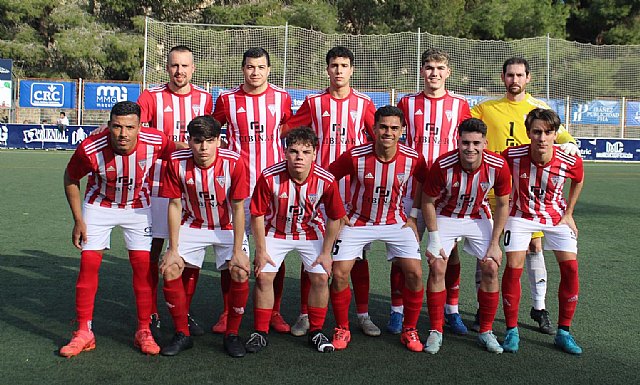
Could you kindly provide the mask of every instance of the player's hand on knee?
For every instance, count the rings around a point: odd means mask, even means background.
[[[160,273],[164,276],[168,269],[172,268],[173,269],[177,269],[180,275],[184,268],[184,261],[176,249],[168,249],[166,253],[162,256],[162,260],[159,266]]]
[[[502,262],[503,254],[502,256],[502,251],[498,245],[491,245],[488,250],[486,254],[482,260],[481,259],[481,263],[491,263],[491,260],[492,261],[497,264],[497,267],[500,267]]]
[[[86,224],[80,221],[75,223],[72,233],[72,242],[75,247],[82,250],[82,243],[87,243],[87,238],[86,231],[87,233]]]
[[[255,275],[258,277],[260,273],[264,268],[267,264],[271,264],[272,266],[276,267],[276,264],[266,252],[262,252],[256,251],[256,256],[254,260]]]
[[[242,281],[249,276],[251,272],[250,267],[250,262],[249,258],[246,253],[242,250],[238,251],[239,252],[234,252],[229,264],[230,273],[238,279]]]
[[[425,254],[428,260],[428,263],[431,264],[436,259],[442,259],[447,262],[448,258],[445,252],[440,241],[439,233],[436,229],[436,231],[428,231],[428,245],[427,250]]]

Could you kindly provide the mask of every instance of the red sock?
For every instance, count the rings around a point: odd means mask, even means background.
[[[424,290],[423,288],[418,291],[412,291],[404,286],[403,291],[404,314],[403,329],[412,328],[416,328],[423,302]]]
[[[138,321],[138,330],[145,329],[149,329],[152,304],[151,275],[150,277],[150,255],[149,251],[135,250],[130,250],[128,254],[133,271],[133,286],[136,302]]]
[[[188,311],[184,286],[181,277],[173,280],[164,279],[163,291],[166,303],[173,320],[176,332],[177,333],[181,332],[188,336],[190,335],[188,325],[188,321],[187,317]]]
[[[446,289],[439,292],[435,292],[427,291],[427,302],[428,312],[430,320],[430,330],[435,330],[441,333],[443,332],[444,314],[444,307],[446,300]]]
[[[309,320],[310,326],[309,331],[312,332],[322,330],[325,320],[328,307],[321,308],[317,307],[309,306],[308,309]]]
[[[477,294],[479,305],[479,309],[480,333],[491,331],[492,327],[496,314],[499,302],[499,292],[486,292],[482,290],[478,290],[478,294]]]
[[[229,269],[225,269],[220,272],[221,276],[221,288],[223,303],[223,311],[226,312],[228,311],[229,299],[229,294],[231,282],[232,281]]]
[[[460,263],[452,265],[453,264],[448,264],[446,268],[445,277],[445,285],[447,292],[446,304],[453,305],[458,305],[459,301],[460,268]]]
[[[93,250],[85,250],[81,252],[80,269],[76,285],[76,306],[77,320],[79,324],[79,329],[87,331],[91,330],[91,324],[96,292],[97,292],[99,276],[99,270],[102,258],[102,252]]]
[[[189,311],[191,306],[192,299],[195,292],[199,276],[200,270],[199,268],[185,267],[182,274],[182,280],[184,287],[186,298],[187,307],[187,311]]]
[[[245,309],[249,293],[249,284],[248,280],[244,282],[240,282],[232,281],[229,293],[229,306],[227,320],[227,327],[225,335],[233,334],[237,336]]]
[[[308,314],[308,299],[310,291],[311,284],[308,272],[304,271],[304,265],[301,265],[300,286],[300,304],[301,302],[300,313],[303,314]]]
[[[330,289],[330,294],[336,325],[337,326],[345,329],[349,329],[349,322],[348,313],[352,295],[350,287],[346,287],[345,289],[339,292],[334,291]]]
[[[368,262],[365,258],[361,260],[356,260],[351,270],[350,274],[352,282],[356,306],[357,313],[368,313],[368,307],[370,283],[369,268]]]
[[[519,306],[521,295],[521,285],[520,281],[523,270],[522,268],[512,268],[507,266],[503,275],[502,282],[502,287],[503,309],[505,317],[505,321],[507,328],[517,327]]]
[[[263,309],[254,307],[254,330],[259,331],[266,333],[270,332],[269,331],[269,326],[272,313],[272,308],[268,309]]]
[[[392,263],[391,266],[390,277],[391,299],[391,306],[403,306],[403,299],[404,279],[404,275],[401,268],[396,263]]]
[[[577,260],[570,260],[559,263],[561,277],[558,294],[559,304],[559,318],[558,325],[563,326],[570,327],[574,315],[578,300],[579,290],[579,283],[578,264]]]
[[[158,308],[157,304],[158,300],[158,295],[159,273],[159,264],[158,260],[150,261],[150,276],[151,280],[152,298],[152,306],[151,310],[152,314],[158,314]]]
[[[283,261],[275,277],[273,282],[274,292],[274,303],[273,312],[280,312],[281,303],[283,292],[284,283],[286,272],[285,262]]]

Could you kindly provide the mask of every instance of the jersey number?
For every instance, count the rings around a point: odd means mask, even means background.
[[[506,144],[505,142],[506,147],[511,147],[516,145],[516,142],[514,138],[514,129],[515,123],[513,122],[509,122],[509,138],[506,139]]]

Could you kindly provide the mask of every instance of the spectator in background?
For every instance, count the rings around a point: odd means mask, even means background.
[[[59,118],[57,119],[56,124],[58,128],[59,131],[63,131],[66,130],[67,126],[69,125],[69,121],[67,117],[66,116],[65,112],[61,111],[60,114]]]

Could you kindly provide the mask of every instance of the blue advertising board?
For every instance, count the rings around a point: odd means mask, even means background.
[[[640,126],[640,102],[634,101],[626,101],[625,126],[631,126],[636,127]]]
[[[68,109],[76,107],[76,82],[70,81],[25,80],[20,80],[20,89],[19,107],[46,108],[61,108]]]
[[[92,110],[110,110],[113,106],[115,104],[122,101],[129,101],[136,102],[141,92],[141,88],[140,84],[110,83],[94,83],[86,82],[84,85],[84,108]]]
[[[10,59],[0,59],[0,80],[6,80],[11,81],[12,79],[12,60]]]
[[[589,161],[632,161],[636,162],[640,161],[640,140],[636,139],[601,138],[576,138],[582,158]]]
[[[587,124],[610,125],[620,125],[620,121],[622,105],[621,101],[609,100],[591,100],[593,101],[581,102],[571,102],[571,124]]]
[[[98,126],[67,126],[66,129],[60,129],[55,125],[23,124],[8,124],[0,126],[0,148],[37,149],[67,149],[72,150],[94,130]]]

